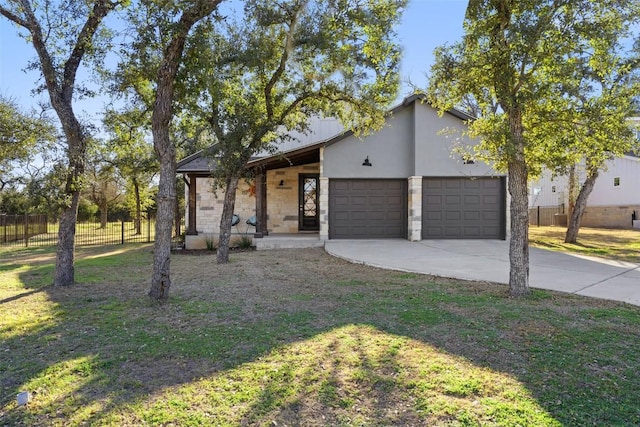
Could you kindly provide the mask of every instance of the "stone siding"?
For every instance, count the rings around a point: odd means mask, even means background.
[[[599,206],[587,207],[585,211],[581,222],[581,226],[590,227],[615,228],[632,228],[632,213],[636,211],[636,218],[640,220],[640,205],[630,205],[626,206]]]
[[[422,198],[423,192],[422,188],[423,176],[413,176],[408,178],[408,239],[413,242],[422,240],[421,232],[422,230]]]
[[[299,174],[319,174],[319,163],[292,167],[267,171],[267,229],[270,234],[298,233],[298,218],[299,208],[298,204],[299,194]],[[279,185],[282,181],[283,185]]]
[[[267,171],[267,228],[270,233],[298,233],[298,208],[299,174],[319,174],[319,163],[306,165]],[[218,189],[213,193],[213,181],[209,178],[197,178],[196,189],[196,229],[200,238],[190,240],[198,240],[197,246],[204,245],[204,238],[218,238],[220,222],[224,201],[224,190]],[[255,228],[247,225],[246,220],[250,217],[256,215],[255,188],[244,180],[241,180],[237,189],[234,213],[240,216],[241,220],[237,227],[233,227],[232,232],[236,233],[255,232]],[[283,185],[279,186],[282,180]]]
[[[209,178],[197,178],[196,195],[197,212],[196,227],[198,234],[219,235],[220,221],[223,209],[224,201],[224,190],[218,188],[215,193],[213,191],[213,181]],[[252,190],[252,186],[244,180],[240,180],[236,194],[234,213],[240,216],[241,220],[237,227],[233,227],[232,232],[247,232],[247,227],[246,220],[255,214],[255,190]],[[249,232],[255,232],[254,227],[249,227]]]

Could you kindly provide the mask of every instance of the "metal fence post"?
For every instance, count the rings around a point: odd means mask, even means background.
[[[150,241],[151,223],[150,217],[147,213],[147,243],[150,243],[151,239]]]
[[[123,218],[121,221],[121,244],[124,245],[125,241],[125,223]]]
[[[25,213],[24,216],[24,231],[25,247],[28,247],[29,232],[28,225],[28,214]]]
[[[540,224],[540,206],[537,206],[537,225],[539,228]]]

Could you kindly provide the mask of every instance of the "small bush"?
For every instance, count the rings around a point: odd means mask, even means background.
[[[218,246],[218,241],[210,234],[206,234],[208,235],[205,235],[204,239],[207,249],[208,250],[212,251],[216,250]]]
[[[238,237],[234,239],[230,246],[232,247],[236,247],[242,249],[249,249],[253,246],[253,241],[251,237],[244,235],[245,236]]]

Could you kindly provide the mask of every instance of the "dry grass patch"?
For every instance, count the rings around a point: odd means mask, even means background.
[[[640,264],[640,230],[624,229],[601,229],[581,227],[578,237],[578,243],[574,244],[564,243],[566,229],[562,227],[546,226],[541,227],[529,226],[529,233],[530,244],[540,248],[600,257],[608,259],[625,261]]]
[[[640,311],[637,307],[535,290],[528,300],[510,300],[504,286],[451,280],[376,269],[332,258],[319,249],[235,253],[228,265],[215,265],[215,255],[172,257],[173,285],[170,303],[160,306],[146,298],[151,270],[152,246],[79,249],[76,270],[79,284],[58,290],[49,286],[53,272],[53,254],[20,250],[0,262],[0,388],[0,425],[346,425],[425,425],[448,426],[510,425],[639,425],[640,417],[636,396],[640,395],[640,380],[635,370],[640,363]],[[16,407],[15,394],[22,389],[34,394],[28,407]]]

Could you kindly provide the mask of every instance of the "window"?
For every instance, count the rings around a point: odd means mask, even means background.
[[[613,181],[613,185],[614,187],[618,187],[622,184],[621,183],[620,177],[614,177]]]

